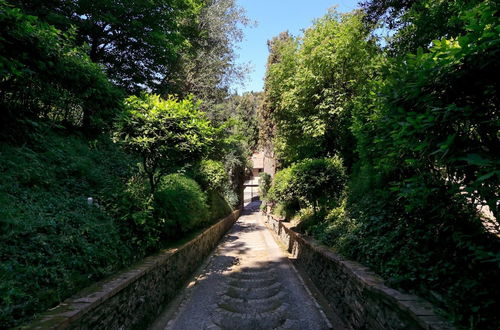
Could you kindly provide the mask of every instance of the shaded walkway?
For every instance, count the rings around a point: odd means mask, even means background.
[[[307,290],[263,223],[258,210],[259,202],[253,202],[248,205],[240,218],[220,244],[201,273],[185,292],[182,300],[165,312],[152,328],[159,329],[191,330],[197,329],[331,329],[330,325]],[[340,325],[334,329],[343,329]]]

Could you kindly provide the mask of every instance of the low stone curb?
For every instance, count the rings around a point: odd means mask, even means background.
[[[138,264],[118,273],[83,290],[54,308],[44,313],[32,323],[21,329],[117,329],[146,328],[159,314],[164,306],[174,298],[184,283],[216,246],[221,237],[228,231],[240,215],[241,210],[237,210],[210,227],[190,241],[177,248],[168,249],[146,258]]]
[[[456,329],[449,322],[435,313],[435,308],[428,302],[417,296],[402,293],[385,285],[383,279],[366,267],[356,262],[348,260],[322,245],[292,230],[290,224],[269,214],[264,214],[268,217],[266,222],[269,228],[274,231],[292,255],[293,261],[306,272],[312,281],[331,305],[351,328],[380,330],[399,329],[411,330],[415,329],[442,330],[452,330]]]

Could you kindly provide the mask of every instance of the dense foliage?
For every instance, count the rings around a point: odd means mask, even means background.
[[[466,29],[463,23],[459,18],[462,13],[473,8],[484,1],[482,0],[445,0],[431,1],[427,0],[423,1],[419,0],[362,0],[361,7],[366,13],[364,20],[372,24],[377,23],[393,32],[393,36],[388,40],[387,49],[391,55],[404,55],[407,53],[413,53],[417,48],[421,47],[425,49],[429,48],[434,40],[452,37],[465,33]]]
[[[259,188],[260,196],[262,200],[266,200],[267,196],[268,193],[271,186],[272,180],[272,178],[269,173],[263,172],[259,174]]]
[[[195,228],[200,226],[200,224],[208,220],[208,215],[207,198],[197,183],[193,180],[179,174],[173,174],[162,177],[157,191],[154,196],[157,212],[156,217],[160,225],[160,232],[166,238],[170,238],[173,236],[186,233]]]
[[[210,220],[216,220],[228,214],[232,207],[237,207],[240,201],[231,186],[231,181],[237,178],[231,178],[228,174],[228,170],[223,162],[211,159],[205,159],[191,169],[189,174],[193,177],[208,194],[208,202],[211,211]]]
[[[228,175],[224,167],[224,164],[220,161],[211,160],[207,159],[202,161],[199,166],[196,170],[195,175],[200,183],[205,189],[210,190],[222,191],[228,183],[229,179]]]
[[[65,32],[75,28],[77,45],[87,44],[89,48],[89,55],[92,61],[103,64],[113,81],[130,92],[136,92],[147,87],[156,91],[169,76],[179,60],[179,53],[190,47],[189,42],[200,32],[195,25],[204,2],[198,0],[152,1],[118,1],[114,0],[98,1],[79,0],[75,1],[58,0],[54,1],[41,1],[7,0],[12,4]]]
[[[0,107],[3,119],[0,124],[0,137],[13,140],[22,136],[19,132],[29,124],[34,125],[33,120],[43,119],[87,129],[95,129],[108,125],[116,109],[120,107],[121,93],[108,80],[99,66],[91,61],[84,47],[74,46],[74,31],[62,32],[54,27],[42,22],[36,17],[27,15],[18,9],[10,7],[5,1],[1,0],[0,5],[0,69]]]
[[[267,201],[275,205],[278,210],[283,210],[288,217],[301,208],[311,207],[314,212],[329,207],[336,206],[343,192],[345,184],[345,172],[342,163],[338,157],[333,158],[315,159],[305,159],[277,173],[272,185],[265,197]]]
[[[204,101],[203,106],[209,113],[212,107],[216,106],[224,101],[232,84],[241,81],[247,72],[247,67],[236,64],[236,44],[243,40],[243,33],[240,27],[249,25],[250,21],[246,17],[243,9],[236,4],[236,0],[204,0],[205,5],[200,12],[200,16],[196,26],[199,32],[191,42],[196,46],[196,52],[187,49],[181,53],[179,64],[172,74],[170,81],[175,82],[169,91],[183,96],[193,94]]]
[[[121,237],[119,229],[109,210],[118,204],[118,199],[125,186],[126,179],[132,171],[131,164],[133,160],[104,138],[89,142],[80,137],[51,135],[38,138],[39,144],[26,145],[21,148],[4,145],[0,146],[0,230],[0,325],[4,328],[16,325],[18,319],[23,319],[52,306],[82,287],[120,268],[132,258],[132,251],[127,239]],[[87,204],[87,197],[93,197],[100,206]]]
[[[243,147],[248,150],[256,150],[258,145],[259,137],[259,125],[257,115],[262,102],[262,93],[258,92],[248,92],[241,95],[233,95],[216,106],[210,111],[207,114],[213,123],[226,123],[225,127],[227,131],[244,143]]]
[[[372,267],[387,279],[391,285],[418,293],[443,308],[451,319],[471,329],[493,329],[499,326],[496,310],[500,288],[495,278],[500,275],[500,243],[496,234],[489,232],[483,224],[485,221],[497,222],[500,190],[498,71],[499,33],[498,4],[495,1],[364,1],[367,17],[362,11],[341,15],[331,12],[307,29],[301,38],[283,34],[271,41],[260,129],[285,168],[274,177],[273,187],[266,198],[283,203],[286,214],[294,215],[307,224],[304,229],[349,257],[352,257]],[[317,192],[325,198],[334,192],[341,198],[318,215],[311,206],[286,197],[299,193],[289,183],[304,174],[303,185],[313,182],[304,173],[292,174],[299,163],[312,157],[339,156],[345,163],[348,180],[347,191],[340,186]],[[391,38],[384,43],[376,41],[376,22],[393,28]]]
[[[370,78],[373,71],[371,62],[365,59],[375,57],[376,52],[375,43],[368,39],[370,30],[364,27],[361,15],[355,14],[341,15],[333,11],[316,22],[314,29],[307,30],[302,40],[286,35],[282,35],[270,43],[270,58],[266,81],[266,102],[263,112],[270,113],[276,131],[274,141],[276,155],[285,166],[301,159],[315,157],[330,157],[339,152],[344,156],[344,160],[349,167],[352,163],[353,139],[349,131],[354,97]],[[265,118],[270,115],[262,114]]]

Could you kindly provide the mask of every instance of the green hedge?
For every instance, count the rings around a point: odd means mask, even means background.
[[[337,156],[332,158],[312,159],[306,159],[296,163],[289,167],[277,173],[270,188],[266,198],[268,202],[275,204],[277,213],[290,217],[301,208],[310,206],[315,212],[337,204],[343,193],[346,179],[345,170],[340,159]]]
[[[208,221],[210,214],[207,202],[206,194],[202,191],[200,186],[194,180],[180,174],[171,174],[162,178],[159,184],[158,189],[154,196],[155,214],[158,223],[158,227],[162,235],[167,238],[175,238],[195,228],[200,227],[202,223]]]
[[[236,194],[230,186],[230,179],[223,162],[210,159],[205,159],[188,171],[188,175],[198,182],[202,188],[207,194],[207,201],[210,213],[209,217],[212,222],[227,216],[231,212],[233,208],[237,206],[238,200]]]

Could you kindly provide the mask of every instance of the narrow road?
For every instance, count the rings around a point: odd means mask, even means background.
[[[184,293],[180,301],[174,303],[154,325],[153,329],[191,330],[198,329],[256,329],[344,329],[340,325],[332,327],[302,282],[291,264],[275,241],[271,233],[265,226],[258,210],[259,202],[253,202],[247,206],[243,214],[222,241],[201,272]]]

